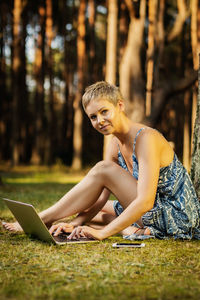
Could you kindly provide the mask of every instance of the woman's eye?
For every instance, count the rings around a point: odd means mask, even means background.
[[[95,120],[96,118],[95,114],[94,116],[93,114],[90,118],[91,120]]]
[[[103,115],[107,114],[108,110],[103,110],[102,113]]]

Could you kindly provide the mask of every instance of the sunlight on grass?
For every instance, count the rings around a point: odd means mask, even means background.
[[[9,178],[5,178],[4,181],[6,183],[46,183],[50,183],[52,182],[64,184],[69,183],[76,183],[80,181],[83,177],[83,175],[70,175],[57,173],[51,174],[38,174],[33,176],[21,177]]]

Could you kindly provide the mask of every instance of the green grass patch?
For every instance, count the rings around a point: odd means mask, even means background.
[[[112,243],[123,240],[119,235],[98,243],[90,244],[56,246],[46,244],[36,240],[30,239],[23,234],[14,234],[7,232],[0,228],[0,299],[78,299],[82,300],[87,299],[161,299],[200,299],[200,241],[195,241],[153,240],[145,241],[146,247],[139,249],[112,249]],[[56,201],[74,185],[84,174],[65,173],[65,170],[41,170],[28,169],[2,173],[4,186],[0,188],[0,195],[16,200],[33,204],[38,211],[48,207]],[[0,219],[11,221],[13,217],[5,205],[0,200]]]

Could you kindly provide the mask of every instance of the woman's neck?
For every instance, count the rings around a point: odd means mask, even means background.
[[[127,115],[122,115],[122,116],[119,122],[119,125],[114,135],[115,136],[119,139],[122,144],[126,143],[129,139],[130,140],[131,131],[132,131],[131,129],[133,125],[133,123],[130,119],[125,116]]]

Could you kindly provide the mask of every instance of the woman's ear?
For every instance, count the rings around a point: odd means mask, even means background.
[[[123,100],[119,100],[117,104],[120,110],[120,111],[124,112],[125,108],[125,105]]]

